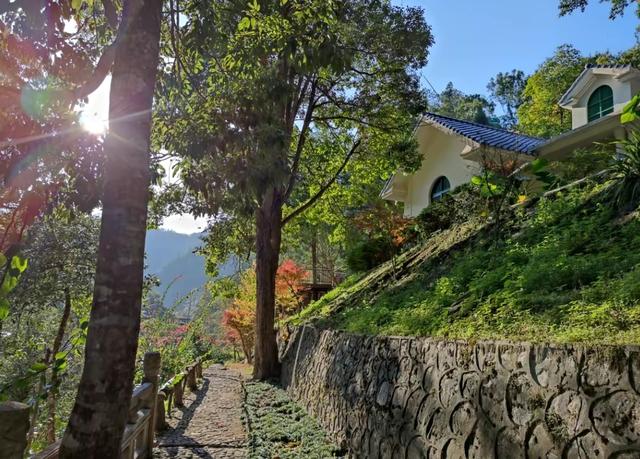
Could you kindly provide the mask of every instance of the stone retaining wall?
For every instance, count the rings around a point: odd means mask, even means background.
[[[590,348],[578,346],[534,345],[525,343],[440,341],[426,338],[370,337],[305,327],[295,329],[282,352],[283,366],[282,382],[292,396],[301,403],[352,456],[367,458],[519,458],[640,458],[640,347],[612,347]]]

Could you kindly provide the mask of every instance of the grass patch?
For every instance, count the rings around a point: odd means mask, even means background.
[[[290,399],[284,390],[272,384],[260,382],[247,382],[245,386],[247,394],[246,401],[246,406],[249,428],[250,458],[278,458],[282,459],[306,457],[313,458],[341,457],[337,448],[328,441],[323,430],[303,409]]]
[[[582,189],[572,189],[552,198],[544,198],[532,209],[519,209],[498,238],[487,229],[455,238],[461,230],[459,226],[433,236],[422,247],[408,255],[409,259],[386,263],[346,288],[339,287],[329,298],[312,304],[299,317],[325,326],[369,334],[430,336],[471,339],[509,339],[513,340],[626,344],[640,342],[640,222],[636,214],[622,218],[604,200],[602,186],[595,184]]]

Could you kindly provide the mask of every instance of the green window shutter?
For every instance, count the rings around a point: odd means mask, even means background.
[[[612,112],[613,112],[613,92],[610,86],[604,85],[597,88],[592,94],[589,99],[587,107],[588,113],[588,121],[590,122],[600,118]]]

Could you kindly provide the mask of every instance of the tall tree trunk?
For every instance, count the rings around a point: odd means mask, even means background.
[[[317,256],[317,231],[314,227],[311,243],[312,268],[312,283],[314,287],[318,284],[317,261],[318,263]]]
[[[278,265],[281,240],[282,222],[282,196],[277,190],[271,189],[266,194],[260,207],[256,213],[256,271],[257,293],[256,316],[256,334],[253,378],[261,380],[278,377],[280,372],[280,367],[274,326],[275,306],[275,284]]]
[[[241,346],[246,360],[248,364],[252,364],[252,358],[250,346],[246,341],[244,338],[242,333],[238,332],[239,337],[241,342]]]
[[[52,443],[56,441],[56,430],[55,425],[56,419],[57,399],[59,380],[59,376],[57,372],[52,370],[50,385],[52,387],[47,396],[48,415],[47,419],[46,430],[47,442]],[[60,350],[71,311],[72,305],[70,290],[67,286],[64,290],[64,307],[63,312],[55,339],[52,347],[50,360],[55,361],[56,357]]]
[[[60,454],[61,458],[118,458],[132,393],[135,361],[139,329],[143,275],[144,248],[150,176],[149,169],[149,147],[152,102],[159,56],[160,23],[162,2],[158,0],[125,0],[118,46],[115,53],[110,94],[110,129],[105,141],[106,158],[102,220],[93,301],[85,351],[85,361],[76,399],[63,440]]]

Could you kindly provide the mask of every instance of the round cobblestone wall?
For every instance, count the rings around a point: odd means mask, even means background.
[[[443,341],[425,338],[369,337],[328,330],[322,331],[309,326],[294,329],[282,351],[283,369],[282,382],[292,396],[307,408],[337,441],[355,457],[372,458],[545,458],[640,458],[640,347],[598,347],[538,345],[524,343]]]

